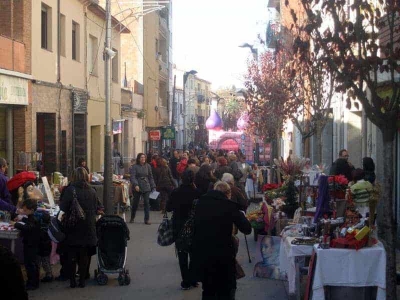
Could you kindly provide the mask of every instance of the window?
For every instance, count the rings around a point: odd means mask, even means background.
[[[80,28],[79,24],[73,21],[72,24],[72,59],[78,61],[80,60],[80,55],[79,51],[80,47]]]
[[[183,105],[181,104],[179,104],[180,112],[180,114],[183,114]]]
[[[119,81],[119,70],[118,65],[119,67],[118,51],[115,49],[112,50],[116,53],[115,55],[112,59],[112,81],[118,83]]]
[[[66,57],[65,39],[66,37],[65,31],[66,19],[65,15],[61,14],[60,15],[60,54],[65,57]]]
[[[99,40],[95,37],[91,35],[89,35],[88,52],[87,51],[88,58],[88,62],[87,66],[88,68],[88,72],[90,75],[94,75],[97,76],[98,72],[97,61],[98,41]]]
[[[51,13],[51,8],[48,6],[42,3],[41,16],[41,46],[43,49],[52,50],[51,47],[52,44],[51,41],[52,30],[51,25],[52,18]]]

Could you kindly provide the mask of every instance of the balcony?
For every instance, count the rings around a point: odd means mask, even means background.
[[[169,35],[169,33],[168,24],[166,19],[162,17],[160,17],[159,20],[159,30],[162,35],[167,39],[168,39]]]
[[[21,43],[3,36],[0,36],[0,68],[18,72],[25,73],[26,72],[25,59],[25,44]]]
[[[167,107],[161,106],[160,106],[158,110],[159,113],[160,123],[164,124],[168,124],[169,122],[169,116]]]
[[[274,21],[269,21],[266,32],[266,46],[269,48],[273,48],[274,50],[277,46],[277,43],[279,39],[280,35],[280,25],[278,22]]]
[[[167,80],[169,76],[168,67],[168,63],[164,62],[163,57],[161,54],[158,54],[159,70],[160,78],[164,80],[165,81]]]

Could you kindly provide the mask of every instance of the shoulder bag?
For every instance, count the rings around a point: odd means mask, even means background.
[[[166,211],[163,217],[163,219],[160,225],[159,226],[157,236],[157,243],[161,246],[168,246],[173,244],[174,242],[173,226],[172,221],[172,217],[170,220]]]
[[[66,228],[72,228],[76,226],[78,222],[85,219],[86,217],[85,213],[79,203],[77,197],[76,191],[74,187],[73,188],[73,197],[70,208],[68,212],[66,212],[63,222],[63,227]]]

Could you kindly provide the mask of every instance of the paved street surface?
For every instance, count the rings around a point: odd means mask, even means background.
[[[157,229],[163,217],[160,212],[151,212],[151,218],[152,225],[143,225],[143,211],[138,211],[135,224],[129,224],[131,238],[128,245],[127,267],[131,276],[131,284],[127,286],[118,286],[117,275],[110,275],[107,286],[100,286],[93,280],[93,271],[96,266],[96,257],[92,258],[91,277],[85,289],[77,288],[73,289],[69,288],[69,281],[63,282],[42,283],[38,290],[29,292],[30,299],[45,300],[57,300],[100,299],[115,300],[119,299],[152,300],[162,299],[181,300],[201,300],[201,286],[197,288],[187,291],[180,290],[180,273],[177,259],[175,255],[174,246],[160,247],[156,242]],[[240,246],[238,258],[246,273],[246,277],[238,280],[238,289],[236,299],[240,300],[245,299],[288,299],[286,282],[255,278],[251,277],[255,262],[255,242],[251,234],[247,238],[253,263],[249,264],[243,234],[239,234],[240,240]],[[58,275],[59,265],[53,266],[54,274]]]

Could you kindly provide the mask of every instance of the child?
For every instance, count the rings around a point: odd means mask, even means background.
[[[37,207],[37,203],[36,200],[29,199],[25,199],[22,204],[22,209],[21,207],[20,212],[24,216],[21,221],[15,222],[10,222],[15,228],[20,230],[23,238],[24,263],[27,274],[28,280],[27,278],[26,289],[29,290],[36,290],[39,286],[39,270],[37,262],[37,257],[39,248],[40,240],[40,226],[39,222],[35,219],[34,214]]]

